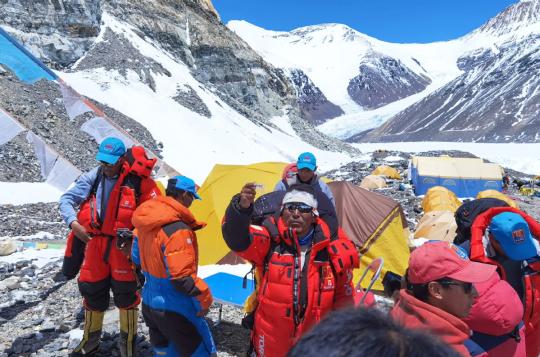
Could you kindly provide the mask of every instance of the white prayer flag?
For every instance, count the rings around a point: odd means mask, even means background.
[[[70,120],[74,120],[78,116],[87,112],[93,111],[81,98],[72,88],[61,82],[60,83],[60,89],[62,94],[65,107]]]
[[[52,169],[47,178],[46,182],[62,191],[64,191],[83,173],[68,161],[60,156],[56,161]]]
[[[38,136],[31,131],[28,131],[26,138],[29,143],[33,144],[35,153],[40,163],[42,179],[46,180],[49,174],[52,170],[59,156],[55,151],[51,148]]]
[[[130,148],[136,143],[132,140],[122,133],[109,122],[105,119],[100,117],[96,117],[86,122],[81,126],[81,130],[87,133],[93,137],[99,145],[106,137],[115,137],[123,141],[126,147],[126,148]]]
[[[14,119],[10,117],[7,113],[0,109],[0,145],[7,143],[20,133],[26,129],[21,125]]]

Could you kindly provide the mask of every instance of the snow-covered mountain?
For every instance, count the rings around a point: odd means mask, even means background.
[[[456,40],[425,44],[398,44],[384,42],[360,33],[344,25],[332,24],[305,27],[288,32],[267,31],[242,21],[230,21],[228,26],[245,40],[265,59],[277,67],[287,69],[296,68],[303,71],[328,100],[343,109],[346,114],[333,118],[328,116],[319,129],[327,134],[350,140],[467,140],[494,141],[522,140],[531,141],[540,140],[536,135],[538,123],[538,91],[537,60],[540,0],[527,0],[514,4],[476,30]],[[368,134],[365,132],[386,122],[385,125]],[[426,130],[419,130],[427,125]]]
[[[301,117],[294,85],[282,71],[268,64],[244,42],[221,23],[209,0],[189,0],[178,2],[156,2],[149,0],[66,0],[48,3],[19,0],[10,2],[1,11],[8,16],[0,17],[0,25],[13,36],[22,42],[36,55],[57,70],[60,77],[80,93],[95,101],[99,108],[121,114],[118,124],[151,149],[162,148],[161,153],[166,162],[182,173],[193,176],[201,183],[215,162],[237,164],[264,161],[292,161],[300,152],[313,150],[319,158],[321,169],[330,168],[350,159],[350,154],[357,150],[319,132]],[[64,110],[55,104],[62,103],[61,94],[54,86],[40,82],[32,86],[21,82],[6,67],[0,70],[0,106],[22,121],[24,125],[46,139],[47,143],[82,169],[80,162],[91,163],[95,145],[87,135],[79,130],[83,117],[71,123]],[[30,158],[15,169],[12,178],[0,176],[0,180],[37,181],[34,158],[24,150],[32,150],[19,138],[1,147],[3,151]],[[0,165],[9,167],[8,157],[1,156]],[[45,111],[51,119],[43,120]],[[26,175],[27,167],[35,168]]]
[[[452,43],[416,44],[397,44],[381,41],[340,24],[327,24],[300,28],[290,32],[268,31],[243,21],[230,21],[227,26],[241,37],[267,61],[286,72],[301,71],[307,76],[314,87],[323,94],[329,101],[342,109],[344,113],[338,117],[331,116],[319,117],[319,121],[326,121],[320,128],[328,134],[345,138],[359,131],[378,126],[383,121],[419,99],[418,95],[424,96],[459,75],[460,71],[455,62],[460,53],[460,48]]]
[[[355,139],[374,141],[413,141],[426,139],[452,141],[501,142],[540,142],[540,0],[521,1],[508,8],[475,31],[459,40],[468,46],[468,50],[456,61],[463,73],[455,79],[428,96],[398,114],[382,126]]]

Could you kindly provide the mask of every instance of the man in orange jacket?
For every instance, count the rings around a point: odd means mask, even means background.
[[[133,221],[136,231],[132,254],[134,263],[140,266],[146,279],[143,289],[142,312],[150,334],[150,340],[156,356],[209,356],[217,352],[208,326],[204,318],[208,311],[213,299],[207,284],[197,276],[198,264],[198,252],[196,230],[203,228],[207,224],[197,221],[189,209],[194,199],[199,199],[194,181],[184,176],[177,176],[169,180],[166,191],[166,195],[144,203],[134,212]]]

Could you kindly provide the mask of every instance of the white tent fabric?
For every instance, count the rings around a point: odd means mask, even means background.
[[[87,104],[86,105],[78,94],[71,88],[65,84],[60,82],[60,88],[63,98],[65,107],[70,120],[74,120],[78,116],[85,113],[93,111]]]
[[[7,143],[20,133],[26,129],[6,113],[0,109],[0,145]]]
[[[81,126],[81,130],[87,133],[93,137],[99,145],[106,137],[115,137],[123,141],[127,149],[135,145],[134,141],[129,138],[122,133],[109,122],[105,119],[100,117],[96,117],[86,122]]]
[[[65,159],[60,156],[56,161],[52,169],[47,178],[46,182],[62,191],[64,191],[83,173],[75,167],[75,166]]]
[[[27,141],[33,145],[35,153],[40,163],[41,170],[41,174],[43,179],[47,179],[55,164],[60,155],[53,150],[38,136],[31,131],[29,131],[26,137]]]

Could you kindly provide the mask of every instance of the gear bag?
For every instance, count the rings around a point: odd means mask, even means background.
[[[456,211],[455,216],[457,227],[456,232],[457,234],[453,243],[460,246],[463,242],[470,241],[471,235],[471,226],[478,215],[493,207],[508,207],[507,203],[501,200],[494,198],[480,198],[482,199],[477,199],[463,203]]]

